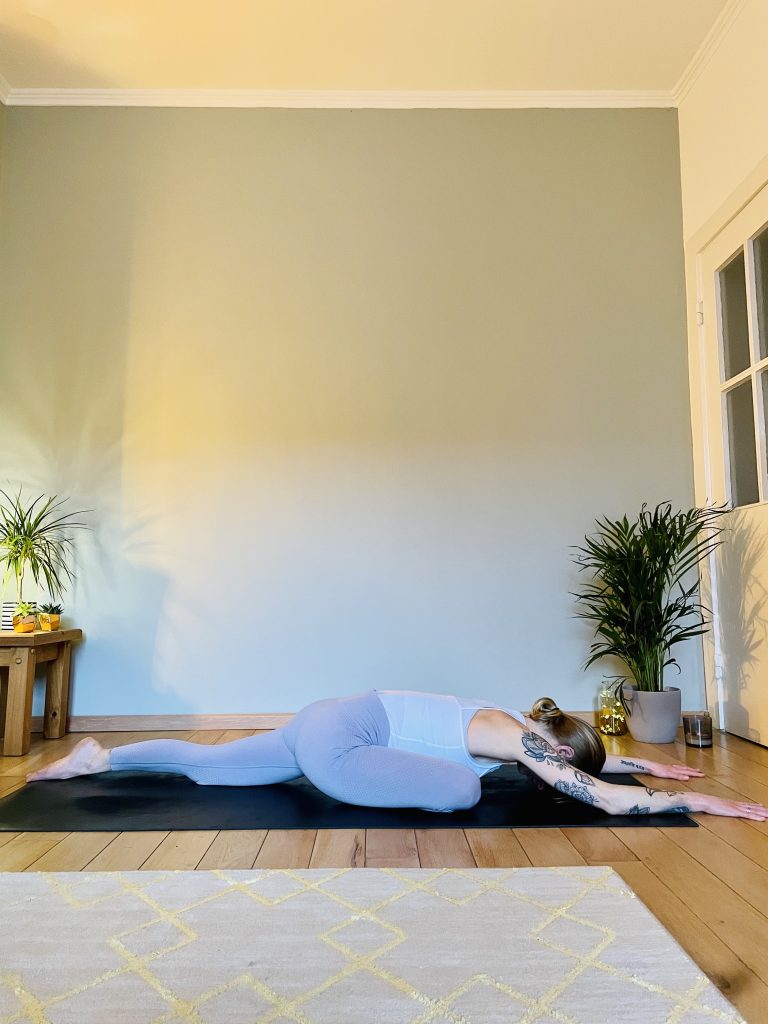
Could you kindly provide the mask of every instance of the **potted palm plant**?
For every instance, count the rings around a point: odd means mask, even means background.
[[[576,548],[575,560],[581,571],[589,571],[593,577],[574,595],[582,608],[577,615],[594,623],[595,635],[585,667],[609,655],[622,660],[631,674],[620,692],[627,713],[630,732],[636,740],[648,742],[672,742],[679,726],[681,711],[680,689],[664,685],[664,669],[671,665],[680,668],[674,655],[678,644],[704,633],[710,625],[703,613],[708,611],[699,601],[698,565],[719,546],[720,518],[727,510],[726,505],[674,511],[668,501],[651,510],[644,504],[634,523],[625,516],[619,520],[597,519],[595,535],[585,537],[585,544]]]
[[[30,575],[37,585],[45,584],[52,597],[61,596],[67,584],[75,578],[67,561],[71,551],[71,541],[64,531],[70,528],[83,528],[87,525],[72,518],[82,513],[63,513],[61,507],[65,501],[40,495],[27,505],[21,501],[21,491],[13,498],[0,489],[0,564],[4,564],[3,591],[12,577],[16,581],[17,598],[14,620],[14,630],[18,619],[25,619],[28,628],[31,615],[34,629],[34,604],[24,600],[25,574],[28,580]]]

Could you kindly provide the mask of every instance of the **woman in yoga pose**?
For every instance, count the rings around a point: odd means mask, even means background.
[[[701,812],[759,820],[768,820],[768,811],[763,805],[726,800],[695,792],[678,792],[609,784],[595,777],[602,772],[638,772],[680,781],[703,776],[700,770],[681,764],[661,764],[644,759],[607,755],[598,732],[582,720],[562,712],[550,698],[541,698],[527,715],[488,701],[412,691],[372,690],[363,694],[314,702],[297,713],[288,725],[274,731],[217,745],[199,744],[173,739],[149,740],[106,749],[91,737],[85,738],[65,757],[27,776],[27,781],[59,779],[114,770],[128,770],[182,774],[203,785],[252,786],[285,782],[304,775],[321,791],[340,801],[372,807],[414,807],[442,813],[470,808],[480,799],[480,777],[513,760],[559,792],[613,814],[644,814],[662,812]]]

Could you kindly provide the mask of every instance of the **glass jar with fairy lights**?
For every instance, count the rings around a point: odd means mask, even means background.
[[[598,725],[600,732],[606,735],[621,735],[627,732],[626,716],[620,696],[620,689],[624,681],[621,677],[613,677],[603,681],[599,696]]]

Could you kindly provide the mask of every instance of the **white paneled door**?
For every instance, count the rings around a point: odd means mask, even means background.
[[[705,438],[699,479],[707,479],[707,497],[716,502],[727,501],[733,510],[726,518],[723,543],[711,563],[711,592],[707,593],[714,616],[714,655],[709,664],[708,689],[718,703],[722,726],[728,731],[768,746],[768,459],[766,441],[768,414],[768,185],[757,194],[700,253],[698,269],[702,323],[702,409]]]

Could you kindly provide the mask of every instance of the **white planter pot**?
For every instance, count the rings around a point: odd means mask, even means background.
[[[13,618],[18,602],[14,601],[8,602],[2,602],[2,611],[0,621],[0,631],[13,631]],[[37,602],[29,602],[33,610],[33,614],[36,614]]]
[[[674,742],[681,719],[681,693],[678,687],[665,687],[663,691],[642,691],[624,685],[623,690],[626,707],[629,713],[627,717],[629,731],[633,738],[639,742],[660,743]]]

